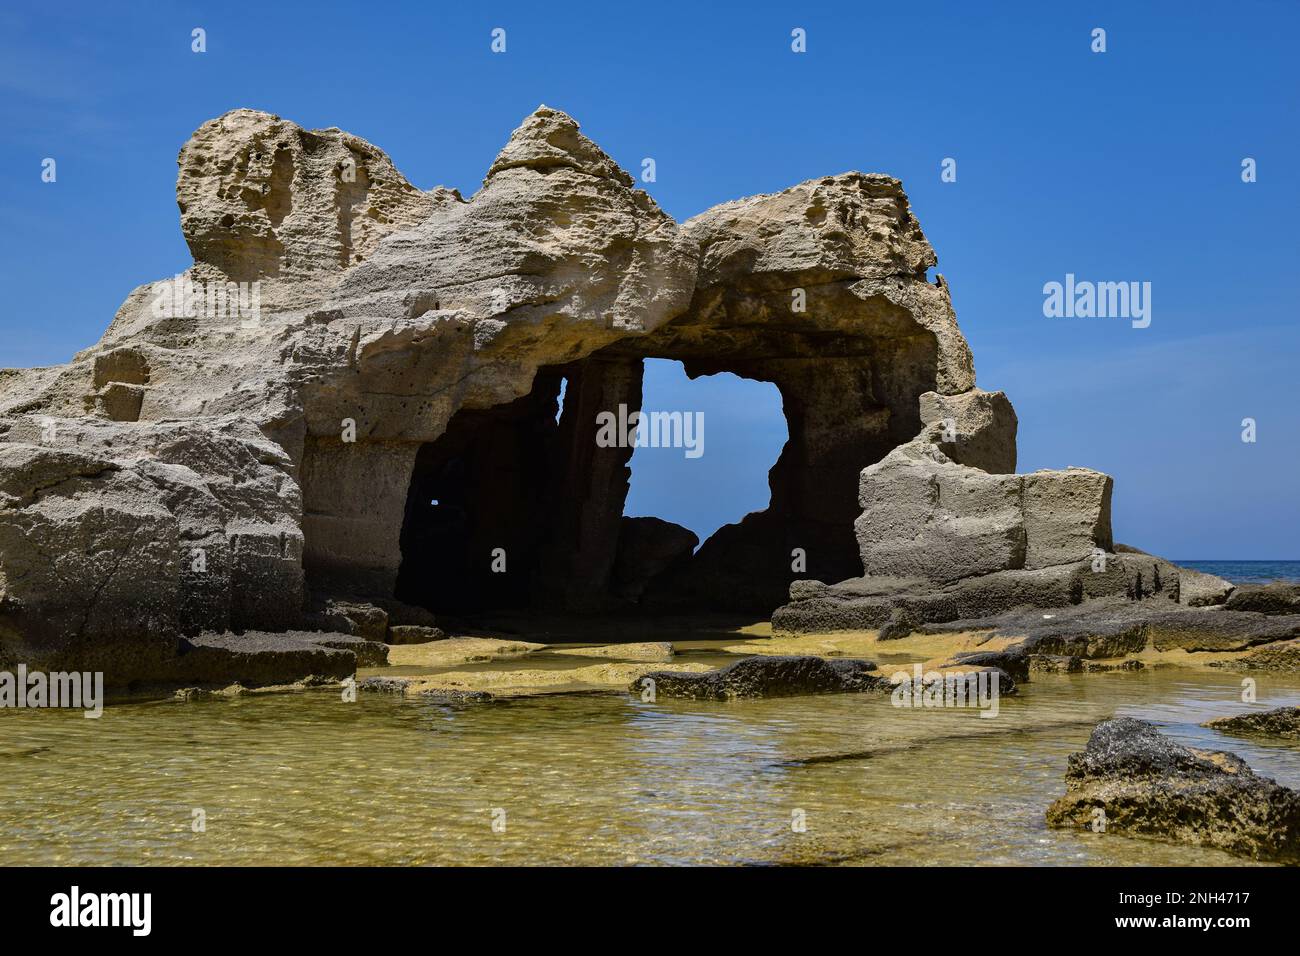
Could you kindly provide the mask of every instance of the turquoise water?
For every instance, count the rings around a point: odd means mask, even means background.
[[[1300,561],[1292,560],[1259,561],[1251,560],[1228,561],[1216,560],[1177,560],[1179,565],[1222,577],[1235,584],[1262,583],[1278,580],[1300,584]]]

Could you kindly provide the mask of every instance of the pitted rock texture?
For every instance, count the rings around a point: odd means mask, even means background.
[[[177,193],[183,233],[196,262],[209,264],[234,281],[274,277],[305,277],[342,270],[366,260],[385,234],[417,224],[431,212],[435,201],[408,183],[380,150],[336,128],[307,131],[288,121],[253,110],[235,110],[202,125],[180,151]]]
[[[181,275],[133,290],[99,342],[58,367],[0,371],[0,660],[93,662],[121,682],[166,676],[183,635],[321,627],[355,638],[404,636],[401,627],[442,628],[445,618],[535,610],[568,612],[771,611],[795,589],[790,625],[887,620],[903,597],[912,602],[899,626],[1125,591],[1142,596],[1178,588],[1155,558],[1110,554],[1109,477],[1081,469],[1015,476],[1015,413],[1003,394],[976,389],[974,366],[934,254],[896,178],[853,171],[722,204],[678,224],[562,112],[542,106],[522,122],[468,200],[454,189],[413,187],[380,149],[337,129],[307,131],[273,114],[238,109],[202,125],[180,152],[176,197],[194,265]],[[680,360],[691,377],[726,372],[773,383],[781,393],[790,438],[769,475],[771,504],[694,546],[686,530],[623,517],[632,448],[596,443],[597,414],[642,408],[642,363],[648,357]],[[1101,578],[1079,572],[1100,551],[1116,561]],[[1228,592],[1199,581],[1197,602],[1215,603]],[[864,568],[890,583],[855,590]]]
[[[1070,755],[1066,775],[1067,792],[1046,810],[1049,826],[1078,828],[1216,848],[1255,859],[1294,863],[1300,861],[1300,793],[1254,773],[1241,758],[1230,753],[1186,748],[1163,736],[1151,723],[1124,717],[1102,722],[1093,730],[1085,750]]]
[[[1227,734],[1274,737],[1300,741],[1300,707],[1290,706],[1277,708],[1262,712],[1251,712],[1231,717],[1215,718],[1201,725]]]
[[[1267,585],[1244,585],[1233,590],[1226,600],[1227,607],[1233,610],[1255,612],[1271,615],[1300,615],[1300,585],[1281,582],[1275,582]]]
[[[1016,468],[1016,439],[1018,420],[1010,401],[1003,392],[987,392],[976,388],[952,396],[930,391],[920,396],[920,414],[926,429],[924,436],[952,461],[992,473],[1014,473]]]
[[[860,498],[863,511],[855,526],[863,565],[870,576],[917,577],[939,584],[997,571],[1034,570],[1080,561],[1095,551],[1111,551],[1110,512],[1111,478],[1087,469],[1036,472],[1028,475],[991,474],[952,462],[935,444],[918,440],[901,446],[862,472]]]

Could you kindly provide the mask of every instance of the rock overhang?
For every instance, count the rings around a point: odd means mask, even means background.
[[[1017,499],[1004,523],[952,513],[955,523],[1008,545],[1010,557],[985,570],[1025,571],[1076,560],[1084,538],[1109,550],[1109,480],[1015,476],[1015,415],[1004,395],[976,390],[973,361],[942,277],[926,278],[938,260],[895,177],[855,171],[807,180],[780,192],[732,200],[677,223],[561,111],[542,106],[516,129],[469,200],[443,186],[423,192],[410,184],[381,150],[336,128],[309,131],[272,114],[238,109],[202,125],[179,154],[177,188],[183,231],[196,260],[184,278],[195,283],[261,283],[260,316],[155,315],[149,285],[132,292],[100,342],[65,366],[0,376],[0,454],[13,474],[25,467],[14,438],[40,419],[98,422],[131,448],[161,422],[242,421],[246,448],[275,447],[273,506],[302,541],[280,555],[312,581],[313,566],[390,590],[404,556],[399,546],[419,450],[441,438],[458,415],[524,401],[544,409],[539,382],[583,381],[600,396],[640,399],[638,362],[645,356],[679,358],[694,375],[726,370],[779,385],[792,438],[772,472],[773,505],[707,541],[690,571],[664,577],[660,591],[736,596],[768,610],[785,598],[791,548],[809,546],[830,580],[851,576],[884,553],[853,539],[860,477],[903,446],[931,449],[931,470],[954,470],[956,487],[988,486]],[[609,485],[580,491],[605,515],[597,523],[617,540],[626,463],[583,455],[582,467]],[[618,567],[617,541],[581,545],[589,565],[608,577]],[[935,552],[913,543],[913,557],[887,569],[934,579]],[[187,464],[199,485],[217,480],[225,460],[213,447]],[[78,598],[9,585],[9,599],[32,609]],[[167,591],[179,608],[192,587],[170,558],[149,572],[176,579]],[[1042,510],[1024,504],[1043,489],[1065,517],[1029,533]],[[283,599],[260,620],[256,597],[239,605],[251,627],[279,620]],[[1035,559],[1035,541],[1069,540],[1062,554]],[[1058,485],[1084,488],[1078,501],[1054,494]],[[148,504],[176,517],[161,490]],[[22,522],[21,509],[9,504],[0,521]],[[761,551],[764,568],[745,564]]]

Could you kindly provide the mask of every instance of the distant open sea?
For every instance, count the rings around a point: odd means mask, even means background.
[[[1173,563],[1222,577],[1235,584],[1262,583],[1278,580],[1293,582],[1300,582],[1300,561],[1291,560],[1279,561],[1232,561],[1178,560]]]

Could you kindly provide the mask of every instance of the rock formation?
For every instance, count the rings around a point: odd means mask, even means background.
[[[981,390],[934,254],[895,178],[851,172],[724,204],[677,224],[564,114],[541,106],[515,131],[474,195],[413,188],[379,149],[337,129],[308,131],[271,114],[239,109],[202,125],[180,152],[177,191],[182,227],[195,264],[182,275],[133,290],[98,343],[58,367],[0,371],[0,661],[103,668],[114,683],[163,679],[179,674],[184,638],[313,627],[373,640],[452,617],[504,611],[591,613],[727,610],[769,614],[786,630],[919,625],[1104,599],[1132,603],[1157,595],[1174,608],[1223,603],[1232,586],[1111,543],[1109,477],[1086,469],[1014,474],[1016,417],[1004,394]],[[640,408],[644,358],[680,359],[691,377],[726,371],[775,384],[782,396],[790,438],[770,472],[771,504],[704,541],[665,521],[624,518],[631,447],[604,447],[595,440],[599,412]],[[791,572],[794,552],[806,555],[807,569]]]
[[[1293,740],[1300,740],[1300,707],[1291,706],[1277,708],[1262,712],[1250,712],[1235,716],[1218,718],[1205,722],[1202,726],[1234,735],[1275,737]]]
[[[830,659],[814,656],[760,655],[742,659],[724,667],[703,673],[675,671],[653,671],[632,681],[629,689],[638,695],[653,691],[655,696],[703,700],[723,700],[891,690],[889,678],[878,673],[875,662],[853,659]]]
[[[1251,858],[1295,863],[1300,860],[1300,793],[1255,774],[1245,762],[1231,753],[1184,748],[1160,734],[1152,724],[1131,718],[1116,718],[1097,725],[1084,751],[1069,755],[1066,777],[1068,792],[1047,809],[1048,825],[1138,836],[1216,848]]]

